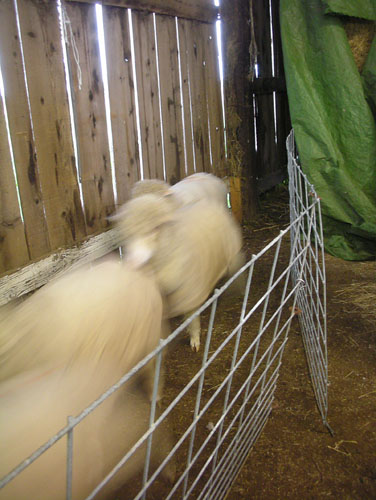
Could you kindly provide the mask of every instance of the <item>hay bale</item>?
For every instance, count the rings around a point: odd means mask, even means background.
[[[361,72],[367,58],[375,32],[376,23],[373,21],[367,21],[356,18],[346,17],[344,20],[344,26],[354,58],[356,64],[359,72]]]

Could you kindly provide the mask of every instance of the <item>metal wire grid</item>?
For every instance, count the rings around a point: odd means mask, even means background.
[[[72,471],[74,467],[73,444],[75,426],[93,411],[113,393],[130,380],[152,359],[156,359],[153,395],[151,405],[149,427],[145,433],[102,480],[87,498],[92,499],[126,463],[142,444],[146,443],[144,473],[135,499],[143,499],[169,461],[174,459],[177,464],[177,478],[165,498],[223,499],[236,475],[262,430],[271,411],[283,353],[292,319],[297,307],[303,311],[299,318],[301,322],[316,395],[320,397],[319,409],[326,418],[327,403],[322,396],[326,396],[326,344],[322,340],[326,333],[325,316],[325,303],[319,299],[320,292],[325,291],[322,270],[318,263],[318,249],[322,249],[321,224],[317,230],[316,207],[320,207],[316,194],[309,196],[306,180],[295,161],[289,167],[291,191],[294,196],[290,226],[283,231],[218,290],[189,318],[184,322],[150,354],[92,404],[76,417],[68,417],[68,425],[54,436],[1,481],[0,487],[4,486],[61,438],[67,435],[67,499],[72,499]],[[157,390],[161,372],[162,355],[195,317],[207,311],[209,315],[205,344],[201,363],[196,372],[158,415],[156,411]],[[192,419],[184,429],[179,429],[174,446],[157,468],[150,473],[150,461],[153,450],[153,434],[162,422],[179,410],[179,404],[191,390],[196,392]],[[222,338],[217,338],[218,301],[230,285],[243,273],[248,277],[238,319],[233,329]],[[221,374],[221,380],[211,392],[205,386],[215,370],[220,370],[215,364],[223,355],[231,366]],[[252,284],[259,268],[265,274],[265,262],[270,272],[266,289],[256,297],[253,293]],[[281,247],[291,235],[291,250],[287,263],[282,264]],[[200,431],[208,419],[208,413],[213,421],[202,439]],[[325,363],[317,364],[324,357]],[[319,325],[318,336],[315,329]]]
[[[324,423],[331,433],[332,431],[327,421],[328,401],[327,325],[326,320],[326,284],[323,231],[320,205],[320,201],[312,185],[299,167],[295,147],[293,129],[289,135],[286,142],[288,155],[288,164],[290,199],[290,221],[294,220],[310,205],[313,198],[317,199],[317,204],[310,215],[313,221],[311,232],[311,239],[312,243],[309,248],[302,272],[302,281],[297,294],[297,306],[299,310],[299,320],[313,387],[318,407]],[[302,224],[292,226],[291,239],[296,238],[295,232],[300,231],[299,236],[296,240],[298,245],[292,247],[292,253],[299,251],[308,237],[307,230],[309,220],[308,215],[302,218]],[[297,270],[292,271],[296,279]]]

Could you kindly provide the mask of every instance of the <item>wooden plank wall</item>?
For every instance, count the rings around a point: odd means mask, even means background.
[[[255,151],[255,157],[258,191],[263,192],[280,183],[286,176],[287,155],[285,141],[291,128],[283,64],[279,17],[279,0],[270,0],[262,2],[250,2],[253,18],[255,41],[257,49],[257,61],[258,71],[250,85],[250,92],[255,105],[255,110],[257,151]]]
[[[93,2],[62,1],[67,38],[64,47],[61,38],[62,23],[56,0],[0,0],[0,64],[5,90],[0,115],[1,184],[0,189],[0,275],[8,274],[16,268],[41,259],[61,248],[70,248],[108,228],[107,216],[128,198],[133,183],[142,177],[166,179],[171,184],[196,171],[223,172],[224,153],[219,74],[215,30],[216,9],[205,0],[130,2],[124,0],[102,1],[103,22],[108,80],[103,79],[98,37],[96,7]],[[109,111],[106,107],[105,82],[108,86]],[[150,5],[154,6],[155,13],[150,13]],[[127,10],[136,5],[140,10]]]

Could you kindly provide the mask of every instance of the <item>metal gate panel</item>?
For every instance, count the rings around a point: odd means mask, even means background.
[[[140,448],[145,455],[143,474],[132,482],[132,491],[126,498],[145,499],[150,492],[157,492],[159,498],[177,498],[220,499],[225,497],[250,450],[261,433],[271,411],[284,351],[293,317],[299,318],[315,393],[323,421],[327,426],[327,365],[325,275],[320,208],[320,200],[302,172],[294,156],[293,139],[291,134],[288,143],[290,186],[290,225],[248,262],[206,301],[195,313],[176,328],[168,338],[161,340],[159,346],[90,406],[73,418],[69,418],[66,426],[2,480],[0,486],[6,489],[6,485],[58,441],[67,435],[67,498],[71,498],[72,472],[75,466],[75,458],[72,449],[76,426],[116,391],[135,378],[150,360],[155,360],[154,388],[146,432],[127,450],[119,462],[114,461],[113,468],[105,473],[87,499],[93,498],[106,485]],[[177,386],[173,378],[168,378],[161,409],[157,404],[157,391],[163,364],[168,363],[168,350],[173,350],[188,324],[200,313],[202,320],[202,331],[206,333],[202,354],[192,354],[186,345],[188,360],[181,369],[187,370],[187,377],[182,387]],[[174,422],[175,439],[156,467],[152,467],[152,458],[159,452],[157,431],[169,422]],[[222,297],[228,289],[243,274],[246,282],[243,297],[229,314],[222,305]],[[165,467],[174,462],[176,470],[174,482],[168,488],[159,481]],[[221,315],[230,316],[232,329],[221,327]],[[264,288],[254,285],[264,283]]]

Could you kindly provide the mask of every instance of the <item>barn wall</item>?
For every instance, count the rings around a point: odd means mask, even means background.
[[[103,79],[97,26],[96,5],[92,2],[63,2],[63,17],[67,43],[62,43],[62,23],[56,0],[1,0],[0,5],[0,63],[5,89],[4,110],[0,114],[0,146],[2,154],[0,198],[0,274],[8,273],[16,268],[40,259],[59,249],[76,245],[108,228],[107,216],[128,198],[132,184],[141,178],[157,177],[173,183],[190,173],[202,171],[220,173],[224,159],[223,128],[215,27],[216,9],[206,1],[156,1],[150,2],[102,1],[104,34],[108,81]],[[108,89],[109,115],[105,90],[107,83]],[[137,5],[138,10],[127,10]]]
[[[245,219],[252,219],[258,209],[258,195],[281,182],[287,174],[286,138],[291,128],[283,64],[279,20],[279,0],[270,0],[262,2],[251,0],[221,0],[220,9],[223,27],[223,44],[225,72],[224,76],[227,149],[226,172],[242,185],[242,207],[236,207],[242,212]]]
[[[286,139],[291,129],[283,61],[281,36],[280,31],[279,0],[271,0],[263,2],[250,1],[251,24],[254,30],[254,40],[253,51],[254,63],[258,65],[250,75],[250,91],[254,116],[255,156],[256,167],[255,171],[258,192],[264,192],[281,182],[287,175],[286,167],[287,163]]]

